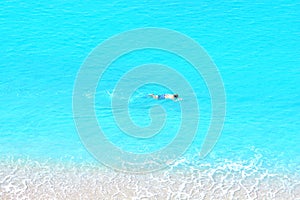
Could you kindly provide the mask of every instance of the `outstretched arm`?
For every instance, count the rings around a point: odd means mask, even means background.
[[[178,101],[182,101],[184,99],[182,98],[179,98],[172,100],[176,102]]]

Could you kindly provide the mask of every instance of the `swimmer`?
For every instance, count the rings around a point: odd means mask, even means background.
[[[175,101],[179,101],[183,99],[178,97],[180,96],[177,94],[164,94],[160,95],[150,94],[148,96],[154,99],[160,100],[169,99]]]

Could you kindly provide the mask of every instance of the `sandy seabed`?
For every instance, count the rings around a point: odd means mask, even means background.
[[[212,168],[208,166],[200,169],[191,168],[171,168],[160,171],[146,174],[128,174],[119,172],[93,164],[72,164],[52,163],[48,162],[42,163],[26,160],[14,160],[16,161],[0,162],[0,200],[13,199],[110,199],[157,199],[161,200],[166,199],[244,199],[278,199],[291,200],[300,199],[300,176],[297,174],[274,174],[270,173],[266,170],[260,170],[249,166],[229,165]]]

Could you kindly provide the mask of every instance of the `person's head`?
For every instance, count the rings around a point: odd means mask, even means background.
[[[178,98],[178,94],[174,94],[174,96],[173,94],[174,98]]]

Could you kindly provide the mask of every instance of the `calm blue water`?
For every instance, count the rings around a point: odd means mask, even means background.
[[[103,85],[98,86],[96,96],[96,111],[98,120],[104,122],[104,130],[112,142],[126,150],[142,153],[161,148],[174,137],[173,130],[179,126],[179,107],[172,102],[160,102],[165,108],[171,118],[172,123],[167,124],[161,135],[149,141],[136,141],[120,134],[114,124],[108,107],[110,102],[108,93],[112,91],[121,74],[133,66],[148,63],[159,63],[171,66],[187,76],[196,91],[201,110],[200,124],[197,137],[185,157],[193,165],[204,162],[217,163],[227,160],[234,162],[250,160],[259,156],[263,165],[270,170],[299,173],[300,159],[300,111],[300,36],[300,3],[294,0],[282,1],[256,1],[235,1],[220,4],[216,1],[131,1],[80,1],[64,2],[60,1],[26,2],[16,0],[0,2],[0,127],[0,156],[3,160],[8,157],[25,158],[36,160],[71,160],[82,162],[94,160],[81,143],[74,124],[72,110],[72,93],[76,75],[83,61],[94,48],[106,39],[121,32],[137,28],[150,27],[158,27],[172,29],[187,35],[197,41],[210,55],[218,67],[223,79],[227,98],[227,109],[226,120],[222,134],[215,148],[205,160],[198,160],[197,156],[207,130],[211,112],[209,93],[203,81],[190,70],[186,70],[189,66],[184,60],[168,53],[149,50],[126,55],[115,62],[104,78]],[[154,90],[158,93],[167,92],[165,88],[151,85],[139,89],[132,97],[130,104],[133,122],[143,126],[151,121],[144,112],[156,102],[143,96]]]

